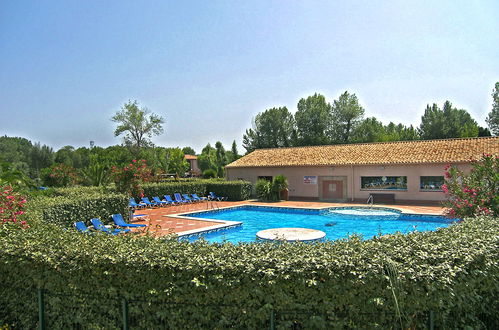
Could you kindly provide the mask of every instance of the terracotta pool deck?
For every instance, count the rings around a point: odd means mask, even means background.
[[[142,221],[138,219],[135,223],[148,224],[148,232],[155,236],[164,236],[170,234],[180,234],[194,230],[206,230],[221,224],[218,222],[188,219],[174,216],[178,214],[196,211],[210,210],[216,208],[221,208],[246,204],[277,207],[290,207],[315,208],[319,209],[329,207],[362,206],[366,206],[366,204],[354,203],[333,203],[313,201],[285,201],[269,203],[265,203],[254,200],[246,200],[248,201],[228,202],[205,202],[176,206],[149,209],[137,210],[134,215],[145,215]],[[409,214],[421,214],[442,215],[444,210],[442,207],[429,205],[375,204],[374,207],[382,207],[393,208]]]

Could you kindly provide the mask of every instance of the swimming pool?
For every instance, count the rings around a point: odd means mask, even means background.
[[[211,242],[222,242],[227,241],[235,243],[242,242],[252,242],[256,240],[256,233],[261,230],[282,227],[294,227],[316,229],[326,232],[326,240],[336,240],[354,234],[359,234],[368,239],[376,235],[399,232],[406,233],[413,231],[429,231],[450,225],[454,220],[432,215],[412,215],[404,214],[397,210],[380,208],[336,208],[316,209],[273,207],[247,205],[215,210],[189,213],[182,215],[193,218],[240,221],[241,225],[222,230],[189,235],[182,238],[194,241],[201,237]]]

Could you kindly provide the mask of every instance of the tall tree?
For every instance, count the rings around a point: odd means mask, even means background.
[[[294,120],[292,115],[286,107],[268,109],[256,116],[253,123],[253,128],[247,129],[245,134],[243,136],[243,147],[249,152],[259,148],[272,148],[287,147],[291,145],[291,136],[294,126]]]
[[[203,172],[209,169],[216,171],[214,172],[218,172],[217,164],[217,160],[216,149],[214,148],[208,143],[202,150],[202,152],[198,157],[198,165],[201,170]]]
[[[357,96],[354,94],[350,94],[346,91],[342,94],[341,94],[338,100],[334,100],[331,110],[332,110],[332,123],[333,127],[332,132],[332,141],[339,143],[349,143],[352,134],[363,118],[364,114],[364,109],[359,103]]]
[[[183,151],[185,155],[196,155],[195,150],[192,148],[188,146],[187,146],[183,148],[182,147],[182,151]]]
[[[327,103],[323,95],[315,93],[314,95],[299,100],[297,107],[297,111],[295,115],[296,126],[297,144],[305,146],[314,145],[322,145],[330,143],[330,138],[329,138],[332,122],[331,109],[331,105]]]
[[[44,168],[50,167],[53,163],[54,155],[53,149],[46,145],[41,146],[40,142],[38,142],[33,145],[30,156],[31,160],[31,175],[34,177],[40,177],[40,170]]]
[[[486,121],[489,127],[491,132],[495,135],[499,135],[499,82],[495,82],[495,87],[492,94],[493,101],[492,105],[492,109],[487,118],[486,117]]]
[[[137,154],[141,147],[150,145],[150,138],[154,135],[160,135],[164,132],[162,125],[164,123],[164,119],[160,116],[150,112],[146,107],[139,108],[138,101],[129,101],[110,119],[118,124],[114,133],[115,137],[124,134],[124,141],[126,145],[131,146]]]
[[[421,125],[418,130],[422,139],[436,139],[449,138],[472,137],[477,137],[479,132],[478,125],[477,123],[466,110],[453,107],[449,101],[446,101],[442,111],[435,103],[430,107],[428,104],[422,119]]]
[[[363,143],[375,142],[382,141],[385,131],[384,127],[382,122],[377,120],[375,117],[370,117],[361,121],[357,126],[353,132],[351,139],[352,142]]]
[[[236,141],[234,140],[231,146],[231,157],[230,162],[232,162],[240,158],[240,155],[238,153]]]

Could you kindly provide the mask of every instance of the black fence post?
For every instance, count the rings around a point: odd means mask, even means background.
[[[273,308],[270,311],[270,330],[275,330],[275,312]]]
[[[431,310],[429,312],[428,322],[427,327],[428,325],[428,330],[434,330],[434,312],[435,311]]]
[[[39,328],[40,330],[44,330],[46,329],[45,322],[45,308],[44,295],[44,291],[42,288],[38,288],[38,295],[39,323]]]
[[[122,304],[122,308],[123,326],[123,330],[129,330],[129,316],[128,303],[126,299],[124,298],[123,297]]]

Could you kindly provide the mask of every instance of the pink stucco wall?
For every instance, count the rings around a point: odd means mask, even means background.
[[[264,168],[227,168],[226,173],[229,180],[243,179],[255,183],[259,176],[274,176],[282,174],[288,178],[290,197],[319,198],[320,181],[321,177],[336,177],[334,178],[346,177],[347,186],[346,191],[346,196],[348,200],[359,199],[367,199],[370,193],[394,193],[397,200],[414,200],[437,201],[444,200],[445,196],[442,192],[434,191],[420,191],[420,176],[443,176],[445,164],[429,164],[427,165],[410,165],[340,166],[318,167],[294,167]],[[378,191],[360,189],[362,176],[407,176],[407,190],[403,191],[397,190],[382,190]],[[304,184],[304,176],[318,176],[317,184]],[[468,164],[459,164],[458,167],[463,170],[467,171],[472,167]]]

